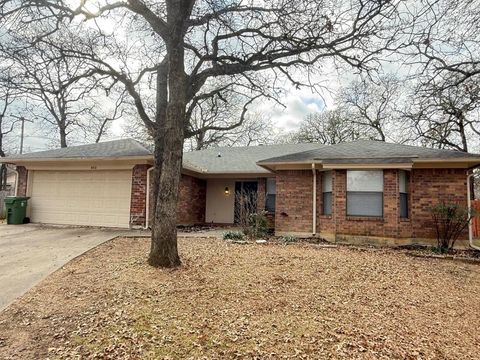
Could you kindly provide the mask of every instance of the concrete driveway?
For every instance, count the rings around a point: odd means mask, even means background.
[[[0,310],[1,310],[48,275],[58,269],[73,258],[98,245],[115,237],[126,234],[126,230],[110,229],[80,228],[50,227],[32,224],[24,225],[8,225],[0,224]]]

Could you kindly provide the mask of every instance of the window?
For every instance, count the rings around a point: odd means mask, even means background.
[[[331,171],[327,171],[322,173],[322,203],[323,207],[322,211],[323,215],[331,215],[332,213],[332,173]]]
[[[407,218],[409,217],[408,208],[408,189],[409,179],[409,175],[408,171],[400,170],[399,175],[399,181],[400,203],[400,217],[403,218]]]
[[[268,212],[272,212],[273,213],[275,212],[276,192],[276,183],[275,179],[271,178],[267,178],[266,185],[266,203],[265,207]]]
[[[362,216],[383,217],[383,171],[349,171],[347,173],[347,215],[352,216]]]

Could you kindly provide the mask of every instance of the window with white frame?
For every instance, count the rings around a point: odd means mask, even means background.
[[[400,204],[400,217],[403,218],[407,218],[409,217],[408,206],[409,206],[408,201],[408,191],[409,179],[409,175],[408,171],[400,170],[399,175],[399,182]]]
[[[267,178],[266,185],[266,202],[265,209],[269,212],[275,213],[276,193],[276,182],[274,178]]]
[[[325,215],[331,215],[332,213],[332,171],[327,171],[322,173],[322,207],[323,209],[322,214]]]
[[[383,171],[370,171],[348,170],[347,173],[347,216],[358,216],[383,217]]]

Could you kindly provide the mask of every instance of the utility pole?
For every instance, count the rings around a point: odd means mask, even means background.
[[[20,117],[21,125],[21,131],[20,144],[20,148],[19,153],[22,154],[23,152],[24,134],[25,119],[22,115],[22,117]]]
[[[34,122],[31,120],[29,120],[22,116],[16,116],[12,115],[12,117],[14,117],[20,120],[21,124],[21,130],[20,141],[20,145],[19,154],[21,154],[23,153],[24,135],[25,123],[26,121],[32,123]]]

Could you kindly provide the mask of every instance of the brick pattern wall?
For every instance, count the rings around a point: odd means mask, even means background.
[[[398,205],[397,204],[398,199],[396,194],[397,182],[397,170],[384,170],[384,214],[383,218],[367,217],[357,216],[353,217],[347,215],[346,211],[347,195],[347,188],[346,184],[347,170],[339,170],[335,172],[336,183],[335,190],[335,198],[334,200],[336,209],[335,220],[335,232],[338,234],[355,235],[360,236],[389,237],[396,232],[397,226],[397,222],[396,218]],[[387,235],[387,230],[390,235]],[[390,223],[387,221],[393,221]]]
[[[183,174],[181,178],[180,185],[178,202],[177,213],[177,220],[178,224],[187,225],[201,224],[205,222],[206,194],[206,182],[207,181]]]
[[[411,175],[412,180],[411,193],[411,217],[413,222],[412,227],[412,237],[425,238],[436,238],[435,231],[430,212],[431,207],[443,201],[457,203],[463,206],[467,206],[466,169],[426,169],[424,170],[414,170]]]
[[[17,187],[17,195],[20,196],[26,196],[27,194],[28,174],[28,170],[23,166],[18,166],[17,165],[16,170],[18,172]]]
[[[257,181],[258,181],[257,194],[257,210],[258,212],[265,211],[266,209],[266,184],[267,178],[258,178]],[[268,222],[268,226],[271,230],[275,228],[275,213],[269,211],[266,215]]]
[[[146,202],[147,180],[147,171],[150,166],[146,164],[142,164],[140,165],[135,165],[132,171],[132,184],[131,195],[130,218],[130,225],[135,226],[144,226],[146,218]]]
[[[279,232],[297,232],[312,233],[312,208],[313,204],[312,193],[313,175],[311,170],[301,170],[299,171],[278,171],[276,178],[276,201],[275,224],[275,230]]]
[[[327,215],[323,214],[323,191],[322,193],[323,175],[322,177],[323,172],[318,172],[317,177],[317,233],[335,234],[335,216],[336,212],[335,207],[335,199],[332,194],[332,215]],[[332,172],[332,190],[335,189],[335,172]],[[334,194],[334,191],[331,192]]]
[[[266,198],[266,178],[258,178],[257,181],[257,211],[260,212],[265,210]]]
[[[400,210],[400,196],[399,192],[400,186],[399,182],[400,176],[398,170],[390,169],[384,169],[384,195],[383,202],[384,222],[383,237],[399,237]]]
[[[400,219],[399,170],[394,169],[384,169],[384,218],[355,217],[346,216],[346,200],[347,196],[346,181],[346,170],[337,170],[332,173],[333,190],[332,201],[332,216],[322,215],[322,172],[318,172],[317,179],[317,233],[392,238],[436,238],[430,210],[435,205],[442,201],[450,201],[466,206],[467,199],[466,186],[466,175],[464,169],[415,169],[410,172],[409,193],[409,219]],[[277,180],[276,231],[283,232],[312,233],[312,171],[304,171],[277,171]]]

